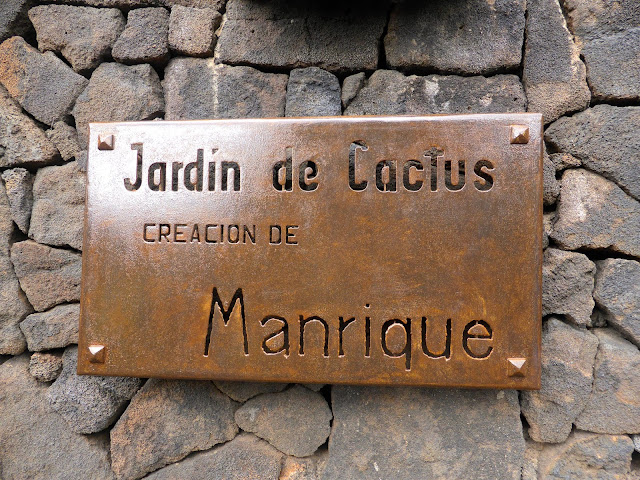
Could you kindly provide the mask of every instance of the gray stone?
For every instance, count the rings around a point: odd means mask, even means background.
[[[264,73],[250,67],[232,67],[225,65],[216,65],[214,59],[176,58],[171,61],[166,69],[163,84],[167,109],[165,119],[170,120],[219,118],[274,117],[283,116],[285,111],[285,100],[287,80],[287,75]]]
[[[53,128],[45,132],[47,137],[52,141],[60,153],[63,160],[67,161],[78,157],[82,150],[78,142],[78,136],[75,128],[63,122],[56,122],[53,126]]]
[[[17,355],[24,351],[26,344],[25,338],[19,328],[19,324],[25,316],[33,311],[20,287],[12,264],[9,258],[10,245],[14,231],[9,205],[4,185],[0,181],[0,355]]]
[[[599,345],[595,363],[593,388],[589,399],[584,409],[575,421],[576,428],[598,433],[619,434],[633,434],[640,433],[640,404],[638,400],[640,396],[640,377],[634,373],[640,369],[640,352],[637,347],[622,338],[618,333],[611,329],[593,329],[599,340]]]
[[[63,371],[47,392],[47,398],[52,408],[66,420],[71,431],[84,434],[94,433],[103,430],[112,424],[124,409],[126,404],[142,385],[142,380],[137,378],[123,377],[105,377],[93,375],[77,376],[77,347],[73,346],[66,349],[63,356]]]
[[[28,316],[20,324],[20,328],[26,339],[29,351],[35,352],[65,347],[78,342],[78,329],[80,308],[78,303],[70,304],[59,305],[45,312],[32,314]]]
[[[181,480],[189,478],[202,478],[232,480],[279,480],[280,468],[283,455],[270,445],[251,434],[243,433],[224,445],[205,452],[195,454],[182,461],[166,467],[144,478],[148,480]]]
[[[31,26],[28,20],[27,13],[28,9],[33,5],[34,0],[3,0],[0,10],[0,43],[11,36],[24,36],[31,30]]]
[[[2,173],[2,179],[4,182],[11,212],[11,217],[23,234],[28,232],[33,202],[33,197],[32,190],[35,177],[30,172],[23,168],[14,168],[16,169],[7,170]]]
[[[553,227],[553,223],[555,220],[555,211],[551,212],[547,212],[543,213],[543,249],[546,249],[549,245],[549,236],[551,232]]]
[[[640,27],[605,37],[587,41],[582,51],[586,64],[590,87],[595,98],[602,101],[638,101],[640,97],[640,40]]]
[[[624,336],[637,345],[640,345],[640,263],[632,260],[616,259],[608,259],[597,262],[594,297],[600,310],[604,313],[604,317],[609,324],[620,331]]]
[[[305,387],[315,392],[317,392],[321,390],[326,384],[315,384],[308,383],[304,384],[301,384]]]
[[[11,259],[22,288],[26,294],[29,301],[37,311],[44,311],[60,303],[75,302],[80,301],[81,260],[81,254],[38,244],[30,240],[13,243],[11,250]]]
[[[347,77],[343,80],[341,96],[341,101],[343,109],[344,108],[348,107],[351,102],[356,96],[361,89],[365,85],[366,79],[366,74],[363,72],[359,72],[361,73],[354,74]]]
[[[608,105],[598,105],[571,117],[563,118],[551,125],[545,132],[546,144],[557,151],[570,154],[580,159],[585,167],[600,174],[616,183],[632,196],[640,200],[640,171],[637,167],[636,159],[640,148],[640,133],[637,127],[640,123],[640,107],[616,107]]]
[[[177,5],[172,8],[170,16],[169,31],[168,41],[170,49],[178,53],[193,56],[209,56],[213,54],[213,50],[217,39],[215,32],[221,23],[222,17],[218,11],[212,8],[193,8]]]
[[[426,2],[419,0],[410,0],[397,4],[392,11],[384,43],[387,62],[391,67],[406,68],[419,67],[448,73],[485,74],[508,69],[515,69],[520,66],[525,24],[525,0],[468,0],[464,2]]]
[[[216,389],[212,382],[204,381],[171,381],[150,379],[133,399],[128,407],[111,431],[111,448],[112,468],[118,478],[139,478],[147,473],[182,459],[193,451],[209,449],[214,445],[233,439],[238,430],[233,418],[235,406],[231,400]]]
[[[520,410],[516,391],[490,391],[472,390],[333,386],[332,391],[332,403],[334,418],[329,444],[329,455],[322,479],[346,478],[353,480],[379,478],[458,478],[519,480],[525,446],[520,418]]]
[[[263,394],[249,400],[235,412],[235,418],[238,425],[243,430],[254,433],[258,436],[266,440],[279,450],[287,454],[302,457],[313,454],[326,440],[329,435],[332,416],[331,410],[321,395],[299,385],[295,385],[284,392]]]
[[[628,196],[615,184],[587,170],[579,169],[565,170],[563,177],[559,204],[557,210],[557,217],[551,237],[563,248],[572,249],[584,248],[589,249],[609,249],[613,251],[640,257],[640,203]]]
[[[526,98],[518,77],[514,75],[498,75],[487,78],[481,76],[469,77],[431,75],[427,76],[406,76],[399,72],[387,70],[377,70],[368,80],[366,84],[359,92],[345,111],[345,115],[417,114],[523,112],[526,107]]]
[[[636,100],[640,98],[638,87],[640,80],[640,38],[640,4],[635,0],[620,0],[613,3],[607,0],[564,0],[569,26],[573,32],[585,58],[588,79],[594,96],[600,100]]]
[[[640,452],[640,435],[633,435],[632,438],[634,446],[636,452]]]
[[[4,86],[0,85],[0,167],[29,166],[42,166],[56,161],[59,157],[56,147],[48,140],[44,133],[31,118],[22,113],[22,109],[11,97]]]
[[[542,113],[544,122],[548,123],[568,113],[585,109],[589,104],[591,95],[586,79],[586,69],[580,58],[580,52],[574,43],[568,28],[558,0],[528,0],[527,5],[526,40],[524,56],[523,83],[527,97],[529,111]]]
[[[61,356],[47,353],[36,352],[31,356],[29,364],[29,371],[31,375],[39,381],[44,382],[50,382],[56,379],[62,370],[63,366],[63,362]]]
[[[1,472],[3,480],[58,480],[81,479],[110,480],[114,478],[109,463],[109,449],[106,435],[83,436],[72,432],[65,421],[56,413],[50,410],[46,397],[48,386],[32,377],[29,372],[29,355],[24,355],[8,360],[0,366],[0,444]]]
[[[533,461],[524,469],[530,476],[523,476],[523,480],[571,480],[575,479],[586,480],[630,480],[637,477],[630,475],[631,458],[633,450],[633,444],[630,438],[625,436],[600,435],[583,432],[574,432],[565,443],[554,445],[537,445],[529,450]]]
[[[340,83],[337,77],[331,73],[316,67],[296,69],[291,71],[287,86],[285,115],[289,117],[318,116],[337,116],[341,115]]]
[[[554,165],[545,151],[543,158],[543,202],[545,206],[549,206],[555,203],[560,192],[560,185],[556,178],[556,170]]]
[[[588,331],[570,327],[554,317],[544,323],[542,342],[542,385],[539,391],[525,391],[521,393],[521,405],[522,411],[530,427],[528,432],[531,438],[538,442],[560,443],[566,440],[571,432],[573,423],[586,404],[591,392],[593,373],[593,367],[598,346],[598,339]]]
[[[110,55],[112,46],[124,28],[126,22],[124,17],[118,9],[103,9],[63,5],[43,5],[32,8],[29,12],[29,18],[35,27],[37,35],[38,47],[41,51],[49,51],[60,52],[69,62],[76,72],[82,72],[94,69]]]
[[[93,72],[88,86],[79,97],[73,110],[81,146],[86,147],[88,140],[88,123],[93,122],[112,122],[142,120],[148,120],[160,116],[164,113],[164,102],[161,83],[157,74],[150,65],[141,65],[127,66],[115,63],[103,63]]]
[[[76,73],[51,52],[42,53],[29,45],[20,37],[13,37],[0,44],[0,80],[11,96],[19,102],[23,108],[38,120],[52,126],[56,121],[68,118],[75,101],[87,84],[87,80],[82,76]]]
[[[569,168],[579,168],[582,164],[581,160],[568,153],[554,153],[549,155],[549,157],[553,164],[557,172],[559,172]]]
[[[375,69],[378,65],[379,41],[384,29],[389,1],[383,0],[344,2],[332,1],[308,3],[293,2],[289,0],[277,0],[266,2],[257,2],[250,0],[230,0],[227,5],[226,16],[218,41],[217,54],[221,62],[234,65],[249,65],[273,68],[293,68],[315,66],[334,72],[349,72]]]
[[[38,170],[33,187],[33,206],[29,231],[29,237],[40,243],[56,246],[69,246],[78,250],[82,250],[85,189],[85,175],[79,168],[75,161],[62,166],[50,166]]]
[[[200,9],[209,8],[214,9],[218,11],[222,11],[227,3],[227,0],[158,0],[160,4],[169,7],[173,8],[176,6],[181,6],[195,8],[202,8]]]
[[[62,4],[85,5],[95,7],[104,7],[130,9],[128,8],[151,6],[156,6],[163,0],[53,0],[53,3]]]
[[[142,8],[130,10],[125,29],[112,47],[112,57],[119,62],[131,64],[142,63],[164,64],[169,58],[168,40],[169,28],[169,12],[163,8]]]
[[[279,392],[285,389],[288,384],[284,383],[271,383],[249,382],[217,381],[214,383],[217,388],[234,400],[238,402],[244,402],[249,399],[263,393],[272,393]]]
[[[590,325],[590,317],[595,304],[592,296],[594,285],[595,265],[586,255],[575,252],[569,252],[549,247],[544,253],[543,262],[543,312],[543,316],[554,314],[561,314],[566,316],[569,320],[578,325],[585,326]]]

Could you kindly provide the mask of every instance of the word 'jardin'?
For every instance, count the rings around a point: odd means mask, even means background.
[[[483,192],[492,189],[494,182],[492,172],[495,168],[492,162],[486,159],[476,160],[469,166],[465,160],[452,161],[444,159],[444,151],[433,148],[423,154],[423,160],[410,159],[403,162],[387,159],[378,161],[375,166],[375,171],[369,179],[356,179],[357,152],[368,152],[369,148],[363,141],[351,142],[348,158],[348,184],[350,189],[357,192],[366,190],[371,182],[379,192],[395,192],[401,189],[411,192],[425,190],[434,192],[438,190],[443,175],[446,191],[461,191],[466,186],[467,165],[476,177],[472,183],[476,190]],[[183,186],[190,191],[203,191],[205,184],[205,172],[207,191],[216,191],[216,180],[217,162],[209,161],[205,168],[204,149],[197,149],[196,161],[185,164],[181,162],[155,162],[150,164],[146,173],[146,184],[151,191],[177,191]],[[318,178],[320,173],[316,162],[309,160],[302,161],[296,169],[298,181],[294,182],[293,147],[285,147],[285,160],[274,163],[271,171],[273,188],[279,191],[293,191],[295,182],[301,191],[311,192],[318,188]],[[219,161],[221,191],[241,191],[241,174],[240,165],[234,161]],[[143,183],[143,143],[133,143],[131,149],[137,151],[136,172],[135,179],[123,178],[125,188],[130,191],[139,190]],[[214,157],[218,150],[215,148],[211,150]]]
[[[363,353],[365,357],[370,357],[374,344],[379,344],[385,356],[393,358],[404,357],[406,371],[410,370],[413,351],[412,347],[413,323],[411,317],[404,320],[396,318],[389,319],[382,323],[380,337],[373,337],[371,330],[372,317],[368,316],[358,320],[355,316],[347,317],[340,316],[337,330],[338,342],[338,357],[346,356],[343,340],[349,333],[348,328],[358,322],[364,321],[365,336]],[[318,324],[323,330],[323,357],[330,357],[329,345],[330,327],[325,319],[316,315],[305,316],[299,314],[299,343],[297,349],[292,348],[289,333],[289,322],[284,316],[270,314],[264,316],[260,322],[262,328],[271,322],[277,322],[279,328],[262,339],[261,348],[264,354],[271,355],[281,354],[288,357],[291,353],[305,356],[305,332],[308,326],[313,323]],[[246,320],[244,298],[242,288],[237,288],[226,309],[218,291],[214,286],[204,349],[204,357],[209,356],[216,333],[213,326],[216,306],[222,315],[222,324],[215,328],[224,328],[228,326],[233,310],[239,305],[242,324],[243,343],[242,347],[244,355],[249,355],[249,341]],[[484,359],[489,357],[494,349],[491,343],[493,339],[493,329],[485,320],[472,320],[464,326],[461,337],[463,351],[472,359]],[[422,354],[431,359],[450,359],[452,354],[452,320],[448,318],[443,326],[445,332],[444,341],[436,348],[429,344],[427,333],[428,317],[422,316],[420,324],[421,329],[420,342]],[[396,343],[391,344],[388,339],[390,330],[397,325],[403,332],[403,345],[400,349]],[[469,343],[478,340],[485,342],[481,345]],[[278,346],[273,345],[275,339],[279,339]]]

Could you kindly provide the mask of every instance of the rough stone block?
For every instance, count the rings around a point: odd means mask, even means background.
[[[611,329],[593,329],[599,340],[599,345],[595,363],[593,388],[587,404],[575,421],[576,428],[592,432],[612,434],[635,434],[640,432],[640,379],[636,373],[640,367],[640,352],[637,347],[625,340],[617,333]]]
[[[560,443],[565,441],[571,432],[573,423],[586,404],[591,392],[593,376],[593,367],[598,345],[598,338],[586,330],[577,329],[569,326],[554,317],[545,322],[542,339],[542,388],[538,391],[525,391],[521,393],[521,409],[529,425],[529,434],[532,439],[538,442]]]
[[[109,122],[143,120],[148,120],[161,116],[164,112],[164,102],[161,83],[157,74],[149,64],[128,66],[115,63],[102,63],[93,73],[87,87],[79,97],[73,110],[81,146],[86,147],[88,140],[88,123],[93,122]]]
[[[525,0],[470,0],[463,2],[425,2],[421,0],[409,0],[397,4],[392,10],[384,43],[387,62],[390,66],[402,69],[419,67],[448,73],[465,74],[484,74],[516,68],[520,65],[525,23]]]
[[[243,402],[260,394],[267,393],[275,393],[284,390],[288,384],[282,383],[271,383],[249,382],[217,381],[213,383],[219,390],[237,402]]]
[[[177,58],[171,61],[166,69],[163,83],[167,108],[166,120],[190,119],[279,117],[284,115],[287,75],[264,73],[250,67],[232,67],[225,65],[216,65],[214,59]]]
[[[560,192],[560,185],[556,178],[556,170],[553,163],[545,151],[543,158],[543,202],[546,207],[555,204]]]
[[[42,53],[29,45],[20,37],[13,37],[0,44],[0,81],[10,94],[14,98],[20,103],[23,108],[38,120],[52,126],[56,121],[68,118],[75,101],[87,84],[87,80],[82,76],[76,73],[51,52]]]
[[[250,0],[230,0],[227,5],[226,17],[218,42],[217,53],[221,62],[234,65],[249,65],[272,68],[293,68],[315,66],[334,72],[349,72],[375,69],[378,63],[379,41],[384,29],[389,2],[385,0],[345,2],[332,1],[305,3],[288,0],[278,0],[266,2],[257,2]]]
[[[494,391],[442,389],[358,387],[334,386],[332,390],[332,403],[334,418],[329,444],[329,453],[322,479],[348,478],[354,480],[377,478],[457,478],[520,480],[525,445],[520,418],[520,410],[516,391]]]
[[[337,116],[341,115],[340,83],[337,77],[331,73],[316,67],[291,70],[287,87],[285,116],[291,117],[314,116]]]
[[[206,478],[230,480],[280,480],[280,467],[283,455],[270,445],[251,434],[242,433],[228,443],[216,448],[191,456],[183,461],[166,467],[144,478],[148,480],[175,480],[191,478]]]
[[[53,128],[45,132],[47,137],[52,141],[60,153],[63,160],[68,161],[79,156],[82,150],[78,142],[78,137],[76,129],[69,125],[63,122],[56,122],[53,126]]]
[[[11,217],[23,234],[28,232],[33,202],[33,197],[32,190],[35,177],[30,172],[23,168],[14,168],[16,169],[6,170],[1,175],[4,182],[10,208]]]
[[[60,52],[69,62],[76,72],[82,72],[94,69],[111,54],[111,48],[123,30],[126,22],[124,17],[120,10],[107,8],[103,9],[65,5],[40,5],[29,10],[29,18],[35,27],[37,35],[38,47],[41,51],[49,51]]]
[[[379,70],[374,73],[345,110],[344,115],[422,114],[522,112],[526,107],[526,98],[518,77],[514,75],[498,75],[488,78],[480,76],[468,77],[432,75],[426,76],[406,76],[397,71]]]
[[[597,262],[594,297],[599,309],[604,313],[604,317],[609,324],[618,330],[627,338],[640,347],[640,263],[635,261],[622,259],[608,259]]]
[[[61,356],[47,353],[36,352],[31,356],[29,364],[29,373],[40,382],[50,382],[56,379],[62,370],[63,364]]]
[[[11,250],[11,258],[21,286],[30,302],[37,311],[44,311],[60,303],[75,302],[80,301],[81,257],[79,253],[50,247],[28,240],[12,244]]]
[[[366,79],[366,74],[363,72],[359,72],[361,73],[354,74],[347,77],[343,80],[341,96],[342,107],[344,108],[348,107],[351,102],[356,96],[361,89],[365,85]]]
[[[150,472],[181,459],[194,451],[210,449],[213,445],[234,439],[238,429],[233,418],[235,407],[232,401],[215,388],[212,382],[204,381],[170,381],[150,379],[133,399],[128,407],[111,431],[111,449],[112,467],[118,478],[139,478]]]
[[[177,5],[172,8],[170,16],[169,31],[168,41],[170,49],[177,53],[192,56],[209,56],[213,54],[213,50],[217,39],[215,32],[221,23],[222,17],[218,11],[212,8],[193,8]]]
[[[33,187],[33,206],[29,231],[29,237],[40,243],[56,246],[69,246],[78,250],[82,249],[85,190],[85,175],[80,170],[75,161],[62,166],[50,166],[38,170]]]
[[[637,156],[640,149],[640,131],[637,126],[640,125],[640,107],[618,107],[607,105],[598,105],[572,116],[560,119],[548,127],[545,133],[545,141],[552,149],[578,158],[585,167],[615,182],[624,190],[636,199],[640,200],[640,170],[637,166]]]
[[[80,309],[78,303],[59,305],[45,312],[30,314],[20,323],[20,327],[26,339],[29,351],[35,352],[65,347],[78,342],[78,329]]]
[[[554,314],[561,314],[566,316],[569,320],[578,325],[585,326],[590,325],[590,317],[595,304],[592,296],[596,266],[586,255],[574,252],[569,252],[549,247],[544,253],[543,262],[543,316]]]
[[[29,166],[42,166],[56,161],[59,157],[57,149],[47,138],[44,133],[33,120],[23,113],[21,108],[11,97],[4,86],[0,85],[0,146],[0,167]]]
[[[287,454],[302,457],[311,455],[324,443],[329,435],[332,416],[331,410],[321,395],[299,385],[295,385],[284,392],[263,394],[249,400],[235,412],[235,418],[239,427],[245,431],[251,432],[266,440],[279,450]]]
[[[2,461],[2,479],[7,480],[32,479],[37,480],[60,480],[79,479],[110,480],[114,478],[110,467],[108,438],[104,435],[86,436],[73,433],[66,422],[55,412],[51,411],[46,396],[48,386],[32,377],[29,372],[29,355],[24,355],[10,359],[0,366],[0,445],[0,457]]]
[[[562,188],[557,213],[557,217],[551,236],[561,247],[573,250],[581,248],[594,249],[607,249],[617,252],[640,257],[640,203],[625,194],[617,185],[594,173],[581,169],[565,170],[562,179]]]
[[[47,392],[47,396],[50,406],[67,421],[69,430],[77,433],[88,434],[98,432],[110,426],[124,409],[126,404],[142,385],[142,380],[137,378],[123,377],[104,377],[92,375],[77,376],[77,346],[66,348],[63,358],[63,371]]]
[[[169,12],[163,8],[142,8],[129,11],[126,27],[112,48],[112,57],[119,62],[130,64],[143,63],[164,64],[169,58],[168,40],[169,28]]]
[[[1,42],[12,36],[23,36],[31,30],[31,26],[28,20],[27,13],[28,9],[33,5],[35,0],[3,0],[0,10],[0,42]]]
[[[580,57],[580,51],[576,46],[568,29],[558,0],[528,0],[527,5],[526,39],[524,57],[523,82],[528,101],[528,111],[542,113],[545,124],[551,122],[567,113],[582,110],[589,105],[591,95],[586,80],[586,69]]]

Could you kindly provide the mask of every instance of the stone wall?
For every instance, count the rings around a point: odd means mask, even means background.
[[[289,480],[378,479],[640,479],[640,413],[640,11],[640,2],[633,0],[459,0],[410,1],[187,0],[2,0],[0,7],[0,331],[0,479],[276,479]],[[463,113],[542,111],[546,123],[544,171],[543,363],[542,390],[533,392],[263,384],[79,377],[75,374],[87,128],[90,121],[108,121],[330,115]]]

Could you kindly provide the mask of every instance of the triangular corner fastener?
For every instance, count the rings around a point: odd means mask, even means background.
[[[526,125],[510,125],[510,144],[527,144],[530,138],[529,127]]]
[[[105,359],[106,349],[104,345],[97,344],[93,344],[88,346],[89,356],[89,363],[104,363]]]
[[[508,373],[507,371],[509,377],[525,377],[524,369],[527,360],[524,358],[508,358]]]
[[[98,150],[113,150],[114,148],[114,135],[110,134],[108,135],[99,135],[98,140]]]

